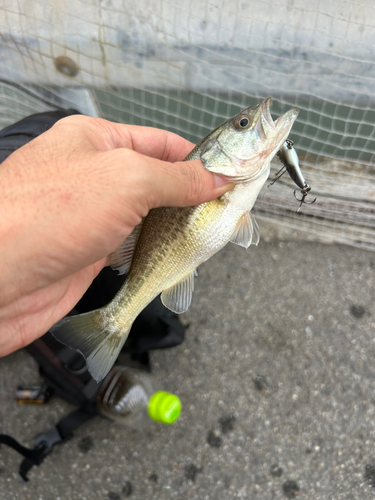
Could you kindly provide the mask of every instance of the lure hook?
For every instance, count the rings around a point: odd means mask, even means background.
[[[316,197],[312,200],[311,201],[307,201],[305,200],[311,188],[307,183],[306,186],[300,191],[302,196],[300,197],[302,198],[298,198],[296,194],[296,190],[294,190],[294,196],[296,200],[300,202],[300,204],[296,212],[299,212],[303,204],[311,204],[315,202],[317,198]]]
[[[275,176],[270,183],[268,187],[271,186],[280,179],[287,170],[285,166],[283,166],[276,174]]]

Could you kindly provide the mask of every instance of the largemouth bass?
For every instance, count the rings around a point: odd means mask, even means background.
[[[102,380],[111,368],[125,342],[133,322],[140,312],[160,293],[164,306],[177,313],[182,313],[190,307],[194,285],[194,277],[198,266],[220,250],[230,241],[246,248],[259,242],[258,226],[250,212],[270,172],[270,162],[284,143],[299,112],[297,108],[291,109],[274,122],[269,111],[273,100],[269,98],[257,105],[247,108],[215,129],[194,148],[185,160],[200,159],[206,169],[225,176],[235,184],[234,188],[218,199],[193,207],[179,208],[159,208],[151,210],[148,215],[110,258],[111,265],[122,273],[129,273],[124,285],[111,302],[103,308],[87,313],[63,319],[51,329],[54,336],[64,344],[81,352],[85,358],[91,375],[98,381]]]

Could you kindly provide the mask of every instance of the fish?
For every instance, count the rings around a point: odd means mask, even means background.
[[[96,381],[101,381],[112,367],[125,342],[135,318],[159,293],[165,307],[178,314],[186,311],[191,303],[197,267],[219,251],[229,242],[248,248],[252,244],[258,245],[259,239],[259,228],[251,210],[270,173],[270,163],[285,141],[299,112],[295,106],[274,121],[270,112],[272,99],[268,98],[258,104],[245,109],[219,126],[205,137],[186,157],[186,161],[199,159],[207,170],[221,175],[234,184],[234,188],[217,199],[192,207],[163,207],[152,209],[117,250],[109,256],[109,264],[121,274],[129,273],[122,287],[109,304],[104,307],[90,312],[64,318],[52,327],[51,331],[57,340],[78,351],[84,356],[89,372]]]

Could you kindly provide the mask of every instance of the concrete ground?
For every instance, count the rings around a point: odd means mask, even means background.
[[[3,445],[0,451],[0,499],[13,500],[103,499],[166,500],[177,498],[226,500],[239,498],[264,500],[292,498],[315,500],[373,499],[375,491],[375,360],[374,254],[344,246],[295,241],[266,243],[263,239],[258,248],[252,247],[248,251],[231,244],[199,269],[192,305],[183,320],[190,323],[185,343],[180,347],[152,353],[153,373],[166,389],[179,394],[183,405],[182,417],[173,427],[156,426],[144,431],[131,430],[97,417],[81,427],[70,441],[56,448],[41,466],[30,471],[30,483],[24,483],[18,475],[19,455]],[[19,383],[29,384],[39,380],[35,364],[26,352],[18,352],[0,360],[0,432],[9,433],[30,447],[33,435],[48,429],[71,408],[55,397],[47,406],[16,405],[13,392]]]

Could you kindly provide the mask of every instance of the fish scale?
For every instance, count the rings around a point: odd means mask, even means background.
[[[298,114],[297,108],[293,108],[274,122],[270,113],[271,98],[255,106],[246,109],[214,130],[195,147],[185,160],[200,159],[207,170],[225,176],[235,184],[234,188],[221,197],[194,207],[173,208],[167,207],[153,209],[116,252],[109,257],[113,267],[129,274],[122,288],[108,305],[101,309],[73,317],[64,318],[52,328],[52,332],[59,341],[83,353],[90,372],[98,382],[106,375],[115,361],[127,337],[133,322],[140,312],[159,294],[164,305],[173,311],[178,313],[186,311],[191,302],[196,268],[221,249],[230,241],[246,248],[252,243],[258,244],[257,226],[249,212],[269,175],[271,160],[283,144]]]

